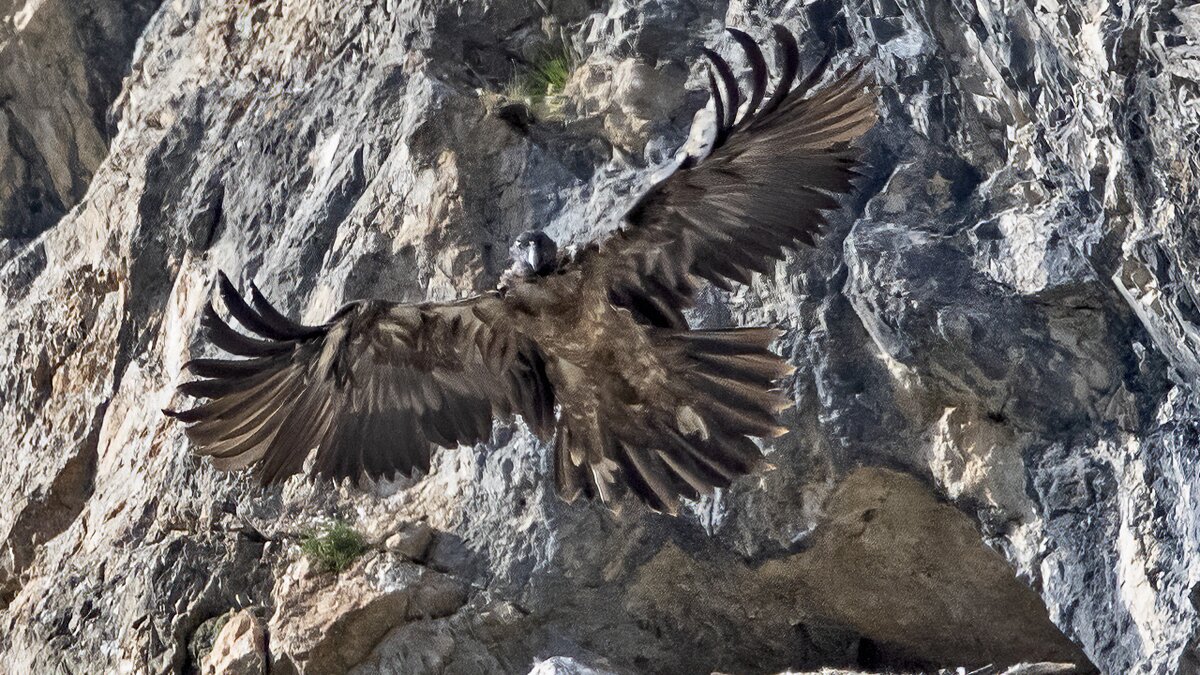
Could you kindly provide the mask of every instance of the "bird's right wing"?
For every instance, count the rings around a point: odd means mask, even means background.
[[[371,300],[349,304],[322,326],[303,326],[281,315],[252,284],[248,304],[222,273],[217,286],[229,313],[255,338],[231,329],[209,302],[201,321],[212,344],[240,359],[195,359],[186,368],[199,379],[179,385],[180,393],[210,400],[187,410],[167,413],[187,424],[186,432],[198,454],[211,456],[215,467],[225,470],[253,467],[264,484],[277,482],[302,471],[307,458],[315,450],[310,475],[335,479],[410,475],[414,467],[428,472],[432,445],[450,447],[489,439],[494,418],[520,413],[536,434],[548,439],[554,426],[554,394],[539,347],[520,332],[496,293],[447,304],[398,304]]]

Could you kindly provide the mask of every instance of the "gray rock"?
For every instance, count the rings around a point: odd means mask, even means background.
[[[162,0],[101,0],[86,3],[58,0],[36,2],[0,1],[0,239],[28,240],[59,221],[85,194],[93,174],[108,155],[108,142],[117,121],[109,116],[110,106],[121,91],[122,78],[128,71],[137,41]]]
[[[273,668],[358,672],[777,672],[789,669],[998,670],[1039,661],[1110,672],[1195,672],[1200,665],[1195,579],[1199,579],[1200,323],[1196,269],[1200,184],[1200,10],[1171,3],[902,0],[562,2],[357,0],[349,2],[0,3],[0,436],[9,439],[0,488],[0,654],[19,672],[191,671],[199,668],[188,647],[207,622],[232,610],[262,608]],[[836,70],[863,60],[881,84],[881,123],[866,139],[869,170],[822,242],[735,294],[706,291],[692,317],[697,325],[771,323],[787,329],[778,347],[796,365],[787,435],[766,447],[774,470],[748,478],[672,520],[627,504],[619,517],[596,505],[559,503],[550,484],[549,451],[517,423],[499,425],[488,444],[439,452],[430,475],[362,490],[297,482],[266,491],[190,456],[182,431],[163,417],[184,360],[207,351],[196,325],[217,268],[257,285],[295,317],[321,322],[344,301],[370,295],[408,301],[456,298],[494,285],[514,235],[537,225],[568,245],[605,233],[706,119],[700,74],[687,69],[703,43],[736,57],[719,27],[734,24],[764,38],[775,21],[800,35],[807,66],[832,46]],[[564,34],[581,57],[559,119],[520,115],[500,99],[518,61]],[[376,550],[338,577],[304,571],[298,540],[315,520],[351,520]]]
[[[608,671],[599,670],[580,663],[575,659],[566,657],[554,657],[540,662],[530,671],[528,675],[608,675]]]
[[[263,675],[267,669],[266,631],[262,621],[250,610],[243,610],[226,616],[213,640],[211,647],[201,661],[203,675]]]

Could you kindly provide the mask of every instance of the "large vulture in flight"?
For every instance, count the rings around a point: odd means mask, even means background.
[[[321,326],[299,325],[273,308],[252,284],[246,301],[222,274],[217,285],[228,312],[251,336],[232,330],[208,304],[201,322],[213,344],[240,359],[196,359],[186,368],[199,379],[179,385],[180,393],[210,400],[172,415],[182,421],[196,450],[224,471],[252,467],[266,485],[299,473],[354,481],[429,470],[431,449],[488,440],[494,419],[519,414],[541,440],[554,443],[554,478],[558,494],[569,502],[581,495],[609,503],[628,490],[656,510],[675,513],[681,497],[695,499],[753,470],[763,458],[753,439],[780,436],[776,414],[791,403],[772,384],[794,370],[767,347],[780,332],[767,328],[691,330],[683,313],[693,302],[702,279],[724,289],[766,272],[800,243],[811,245],[837,195],[851,192],[861,153],[852,145],[875,121],[874,93],[857,69],[820,85],[828,59],[798,83],[798,47],[789,32],[775,27],[779,63],[772,95],[766,96],[769,74],[764,55],[744,32],[729,30],[745,52],[753,83],[744,103],[731,67],[707,49],[717,131],[705,158],[687,157],[674,173],[648,191],[627,214],[621,230],[571,256],[559,255],[553,241],[539,232],[525,233],[513,247],[514,264],[495,291],[452,303],[399,304],[382,300],[352,301]]]

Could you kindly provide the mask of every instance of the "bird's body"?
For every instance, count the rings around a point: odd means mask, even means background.
[[[494,419],[519,414],[538,437],[554,443],[555,482],[559,494],[570,501],[583,494],[613,504],[626,489],[655,509],[675,513],[680,497],[696,498],[753,470],[763,456],[753,440],[782,434],[774,416],[791,402],[775,385],[795,369],[768,349],[780,332],[770,328],[691,329],[683,313],[693,303],[700,278],[726,289],[764,271],[789,248],[812,241],[835,194],[850,191],[858,152],[848,144],[872,126],[874,113],[853,73],[806,95],[817,82],[821,68],[791,91],[799,56],[789,33],[775,29],[783,59],[776,91],[765,103],[766,61],[745,33],[730,31],[746,51],[755,86],[740,117],[737,85],[727,64],[711,53],[718,130],[708,159],[687,158],[677,172],[642,197],[618,233],[571,256],[559,256],[555,243],[540,232],[525,233],[513,243],[513,266],[495,291],[452,303],[400,304],[382,300],[353,301],[322,326],[302,326],[279,314],[251,284],[248,303],[222,274],[218,286],[227,310],[254,338],[232,330],[209,304],[202,320],[214,345],[244,360],[197,359],[188,366],[200,379],[180,385],[180,392],[211,400],[178,414],[198,450],[224,469],[254,467],[266,483],[306,470],[312,475],[355,480],[428,469],[432,446],[450,447],[487,440]],[[716,83],[719,76],[729,100],[723,100]]]
[[[604,290],[588,283],[580,267],[568,265],[560,272],[543,276],[506,277],[503,287],[503,299],[513,312],[524,317],[523,330],[567,369],[571,366],[584,372],[611,376],[614,382],[634,382],[664,369],[644,326],[638,324],[629,312],[622,310],[609,303]]]

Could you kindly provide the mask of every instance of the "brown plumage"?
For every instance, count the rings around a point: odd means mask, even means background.
[[[220,469],[254,468],[265,484],[302,472],[312,451],[309,475],[354,480],[428,471],[431,449],[485,441],[495,419],[520,415],[538,437],[554,443],[554,475],[558,493],[569,502],[581,495],[611,503],[627,490],[655,509],[675,514],[680,497],[697,498],[753,470],[763,459],[753,438],[783,434],[774,416],[791,401],[772,387],[794,369],[768,349],[779,332],[765,327],[691,331],[682,312],[692,305],[701,278],[725,289],[768,271],[787,249],[811,243],[825,221],[820,213],[837,207],[834,195],[851,192],[860,153],[851,144],[875,123],[873,93],[856,69],[818,87],[825,62],[794,87],[799,54],[791,34],[777,26],[774,34],[781,55],[777,83],[769,98],[767,61],[747,34],[729,30],[746,53],[753,81],[744,110],[731,67],[709,50],[717,132],[707,157],[685,159],[676,172],[650,190],[626,216],[627,227],[571,257],[559,257],[552,241],[540,233],[523,234],[514,248],[515,263],[496,291],[455,303],[407,305],[375,300],[350,303],[323,326],[298,325],[275,310],[251,284],[248,303],[222,274],[217,287],[229,314],[253,336],[234,331],[207,305],[201,322],[215,346],[241,359],[198,359],[187,366],[200,379],[180,385],[180,393],[211,400],[188,410],[169,413],[186,423],[190,441]]]

